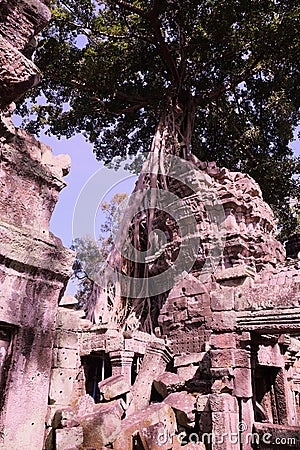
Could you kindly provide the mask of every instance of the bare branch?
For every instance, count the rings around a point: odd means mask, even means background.
[[[147,106],[149,104],[146,102],[142,102],[144,103],[137,104],[130,107],[124,108],[125,109],[121,109],[114,111],[110,111],[114,114],[117,115],[121,115],[126,114],[133,113]]]
[[[153,31],[157,42],[157,46],[163,61],[173,81],[174,81],[178,84],[180,80],[179,74],[173,57],[166,43],[161,31],[160,22],[157,16],[152,15],[150,20],[152,25]]]
[[[164,63],[173,81],[179,83],[180,78],[178,72],[175,62],[162,34],[161,29],[160,22],[158,18],[159,13],[160,3],[158,0],[153,0],[152,9],[149,11],[145,11],[133,5],[125,0],[112,0],[115,4],[128,11],[132,12],[149,21],[152,26],[153,31],[156,42],[153,42],[158,49]]]
[[[116,98],[122,99],[132,103],[144,103],[144,102],[148,103],[150,102],[150,98],[143,97],[135,95],[132,95],[126,94],[120,91],[117,91],[115,94]]]

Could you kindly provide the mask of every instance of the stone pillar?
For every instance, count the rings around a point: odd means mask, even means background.
[[[0,142],[1,159],[0,164],[0,293],[0,326],[10,330],[11,338],[9,362],[7,368],[4,382],[2,377],[0,392],[1,403],[0,420],[1,424],[0,443],[6,448],[42,448],[47,408],[57,305],[72,272],[73,252],[63,247],[60,240],[49,233],[49,221],[60,191],[65,185],[62,177],[65,167],[69,165],[69,158],[52,157],[50,164],[50,149],[44,146],[22,130],[18,130],[13,141],[6,143]],[[43,163],[43,158],[47,153],[48,163]]]
[[[113,351],[109,353],[112,371],[112,376],[117,375],[124,375],[125,378],[128,384],[131,385],[131,373],[133,360],[134,356],[134,352],[128,351]]]
[[[226,393],[220,394],[212,394],[209,396],[209,400],[212,417],[212,450],[240,450],[239,438],[240,440],[239,431],[239,422],[238,403],[236,398],[231,395]]]
[[[132,401],[127,412],[128,416],[149,406],[152,386],[154,379],[164,372],[167,364],[171,360],[171,355],[168,349],[163,342],[153,342],[147,347],[143,361],[135,382],[132,389]]]
[[[52,156],[51,149],[23,130],[14,128],[11,117],[14,107],[11,103],[17,100],[40,80],[40,71],[31,60],[32,50],[28,45],[51,18],[47,0],[1,0],[0,6],[0,197],[0,340],[5,341],[0,344],[2,364],[0,387],[0,448],[42,449],[43,445],[48,398],[57,306],[72,271],[74,253],[63,247],[61,241],[49,232],[49,222],[60,192],[66,184],[62,177],[67,174],[70,167],[70,158],[66,156]],[[8,330],[8,335],[3,336],[3,331]]]
[[[239,450],[240,446],[239,419],[239,410],[238,401],[234,394],[234,377],[235,361],[236,343],[235,335],[231,332],[223,332],[226,330],[220,330],[223,331],[211,336],[211,346],[210,355],[212,383],[212,393],[209,397],[212,423],[212,450]]]

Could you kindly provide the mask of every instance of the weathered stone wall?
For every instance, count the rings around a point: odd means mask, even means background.
[[[39,70],[28,57],[32,55],[36,35],[46,24],[51,16],[45,1],[33,0],[2,0],[0,4],[0,197],[0,401],[0,447],[29,450],[43,448],[53,344],[55,335],[56,309],[71,272],[73,253],[63,247],[61,241],[49,232],[49,222],[60,191],[66,184],[63,179],[70,167],[69,156],[53,157],[50,149],[22,130],[15,129],[10,118],[14,106],[10,104],[40,80]]]

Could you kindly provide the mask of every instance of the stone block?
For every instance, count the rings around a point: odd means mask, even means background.
[[[72,450],[75,448],[79,448],[83,443],[83,431],[82,427],[76,427],[72,428],[68,428],[58,429],[55,431],[56,439],[56,450]]]
[[[4,107],[17,100],[29,89],[36,85],[40,79],[40,72],[33,62],[29,60],[17,50],[17,49],[1,36],[0,39],[0,65],[1,63],[0,76],[1,81],[0,88],[0,103],[1,109]]]
[[[147,348],[147,349],[138,374],[131,391],[132,393],[132,401],[128,409],[127,415],[131,414],[148,406],[150,401],[152,387],[154,379],[164,372],[167,365],[171,358],[171,353],[163,341],[151,342]]]
[[[191,364],[195,364],[199,365],[199,360],[200,362],[203,358],[205,354],[205,352],[199,352],[201,353],[196,353],[184,354],[179,356],[175,356],[174,361],[174,365],[175,369],[177,367],[187,366]]]
[[[189,319],[194,319],[198,318],[200,320],[204,323],[204,317],[209,316],[211,315],[211,311],[209,307],[205,308],[202,306],[200,301],[198,301],[196,297],[190,297],[188,303],[188,311],[187,309]]]
[[[267,366],[282,367],[284,366],[284,356],[281,354],[280,349],[278,344],[277,344],[273,346],[268,346],[260,345],[257,354],[258,363],[263,366]]]
[[[166,436],[171,436],[175,434],[176,430],[176,420],[175,415],[172,409],[169,405],[162,403],[155,403],[135,414],[131,415],[122,421],[121,429],[114,443],[114,450],[132,450],[132,436],[138,433],[142,430],[156,424],[163,423],[165,430]]]
[[[105,400],[111,400],[129,392],[131,387],[127,381],[126,377],[123,375],[114,375],[98,383],[99,390],[101,395],[103,395]]]
[[[253,393],[252,386],[251,373],[251,369],[247,368],[235,368],[234,371],[234,388],[235,388],[234,392],[237,397],[248,398],[252,397]]]
[[[213,292],[211,295],[211,309],[214,311],[226,311],[233,310],[234,308],[234,291],[232,288],[228,288]]]
[[[234,354],[232,350],[230,349],[223,349],[221,350],[210,350],[211,363],[211,367],[216,368],[229,367],[233,367],[234,365]]]
[[[177,392],[169,394],[164,400],[164,404],[165,403],[172,407],[176,414],[177,422],[184,427],[191,427],[191,428],[195,425],[195,421],[196,399],[192,394],[190,394],[185,391],[180,391],[182,392]]]
[[[211,318],[208,319],[207,323],[213,331],[219,332],[222,331],[234,331],[236,327],[236,318],[234,313],[232,312],[216,312],[214,313],[213,313]]]
[[[251,352],[243,349],[238,349],[234,351],[234,362],[236,367],[247,368],[251,368]]]
[[[104,446],[111,444],[116,438],[121,430],[121,419],[123,412],[123,410],[118,401],[114,401],[106,404],[95,404],[93,411],[80,417],[78,415],[78,419],[83,430],[83,444],[85,447]]]
[[[213,333],[210,338],[210,344],[213,349],[221,349],[232,348],[236,348],[236,342],[235,335],[232,333],[225,333],[215,334]]]
[[[77,350],[79,345],[78,337],[78,333],[73,331],[70,331],[61,329],[57,331],[56,335],[56,339],[55,346],[59,348],[70,349],[72,349]]]
[[[183,380],[187,381],[193,379],[199,369],[199,366],[198,366],[191,364],[189,366],[179,367],[177,369],[177,373],[181,380]]]
[[[73,383],[76,377],[76,370],[70,369],[54,368],[51,372],[50,386],[49,395],[50,401],[59,405],[69,405],[71,401],[72,397],[73,387]]]
[[[165,372],[156,378],[154,381],[154,386],[158,393],[164,398],[169,394],[172,392],[179,390],[184,384],[184,382],[181,377],[177,374],[170,372]]]
[[[87,394],[83,396],[82,396],[73,402],[72,406],[77,416],[80,417],[93,412],[94,410],[95,403],[93,398],[88,394]]]
[[[112,376],[123,375],[124,379],[130,387],[131,386],[132,372],[132,367],[134,355],[134,352],[128,351],[118,350],[120,351],[110,352],[109,355],[112,372]],[[130,339],[125,339],[128,340]]]
[[[204,444],[201,442],[190,442],[183,445],[183,441],[186,442],[187,439],[182,439],[178,438],[178,436],[174,436],[172,446],[172,450],[204,450],[206,449],[205,444]]]
[[[255,278],[256,272],[256,270],[249,266],[241,265],[237,265],[239,266],[227,268],[222,270],[220,270],[215,273],[215,277],[217,281],[222,282],[228,280],[235,280],[240,278],[244,278],[248,277]]]
[[[213,394],[209,395],[209,402],[210,408],[212,412],[227,412],[238,413],[238,406],[237,399],[231,395],[226,393],[222,393],[224,394]]]
[[[170,304],[170,308],[172,308],[172,310],[183,310],[187,308],[187,298],[185,297],[179,297],[181,298],[176,298],[174,299],[172,304]]]
[[[78,349],[70,349],[58,348],[54,348],[53,351],[53,367],[56,368],[64,368],[75,369],[75,368],[80,366],[80,362],[79,351]]]

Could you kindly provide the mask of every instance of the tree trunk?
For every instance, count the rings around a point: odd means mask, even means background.
[[[120,292],[120,297],[115,299],[114,314],[125,320],[124,326],[126,327],[126,318],[135,314],[139,319],[143,331],[153,333],[161,306],[165,297],[166,293],[160,294],[154,298],[150,296],[148,288],[149,269],[148,264],[140,260],[139,255],[150,247],[150,236],[153,229],[153,222],[156,216],[161,213],[159,209],[159,190],[169,191],[167,158],[170,154],[188,160],[191,155],[190,147],[194,122],[195,108],[191,96],[186,95],[183,102],[176,98],[169,99],[166,108],[161,117],[154,135],[149,155],[142,172],[138,179],[133,193],[134,203],[128,205],[130,218],[130,210],[139,211],[130,221],[125,218],[120,227],[117,241],[108,258],[108,264],[113,271],[119,273],[121,281]],[[128,258],[121,250],[131,244],[133,258]],[[145,193],[151,189],[150,199],[145,200]],[[127,278],[125,284],[121,279],[124,273]],[[99,298],[103,300],[103,295],[98,294]],[[110,319],[115,322],[115,316]],[[139,285],[140,292],[136,292]],[[95,304],[95,311],[99,309]]]
[[[190,97],[186,97],[184,104],[180,103],[178,99],[170,99],[168,105],[161,118],[158,125],[152,142],[150,154],[150,163],[140,176],[136,184],[135,193],[151,189],[151,199],[150,204],[143,204],[143,231],[141,237],[141,215],[135,217],[131,224],[133,245],[137,254],[142,251],[145,251],[151,245],[148,239],[153,229],[153,222],[156,214],[159,214],[159,205],[157,195],[160,189],[168,190],[168,168],[165,163],[167,155],[173,155],[188,160],[191,155],[191,140],[194,123],[195,108]],[[143,330],[152,333],[157,321],[159,310],[165,294],[162,294],[156,298],[150,298],[149,294],[142,298],[138,297],[132,302],[132,307],[142,322]],[[131,282],[134,283],[134,278],[143,278],[145,284],[147,284],[149,273],[147,264],[132,263],[132,261],[127,261],[126,268],[127,274],[132,277]],[[145,245],[140,245],[142,241]],[[136,291],[131,288],[131,292]]]

